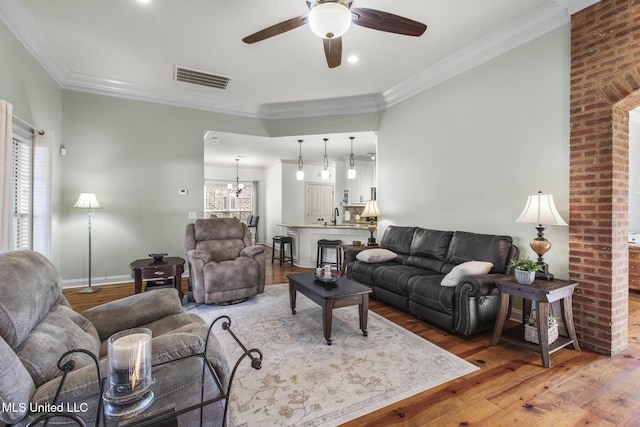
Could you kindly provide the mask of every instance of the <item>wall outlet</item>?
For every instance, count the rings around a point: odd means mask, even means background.
[[[188,215],[188,219],[196,219],[197,217],[197,213],[195,212],[189,212]]]

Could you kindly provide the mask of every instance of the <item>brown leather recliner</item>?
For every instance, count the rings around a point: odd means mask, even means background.
[[[212,218],[198,220],[193,224],[187,224],[185,238],[185,248],[187,252],[193,296],[197,303],[215,304],[240,302],[264,291],[265,281],[265,260],[264,247],[257,245],[251,245],[251,235],[247,225],[235,218]]]

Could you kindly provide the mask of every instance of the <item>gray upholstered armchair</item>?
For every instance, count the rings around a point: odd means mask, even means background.
[[[251,245],[251,236],[247,225],[235,218],[212,218],[198,220],[193,224],[188,224],[186,228],[185,245],[189,262],[189,267],[193,296],[196,302],[209,304],[232,303],[242,301],[264,291],[265,281],[265,259],[264,248],[259,245]]]
[[[132,296],[95,307],[80,314],[72,310],[61,291],[61,279],[56,269],[44,256],[32,251],[0,251],[0,425],[9,424],[23,425],[39,415],[31,411],[52,403],[63,374],[57,365],[59,358],[69,350],[78,349],[89,351],[97,357],[102,373],[106,376],[106,341],[111,334],[130,328],[145,327],[153,331],[152,354],[154,366],[155,397],[158,407],[169,406],[182,401],[185,407],[200,402],[200,388],[197,383],[203,372],[202,363],[186,364],[174,369],[172,363],[161,363],[203,353],[209,326],[199,316],[184,312],[176,289],[162,289]],[[94,424],[101,395],[95,361],[85,355],[73,354],[74,368],[67,376],[56,404],[81,408],[79,415],[88,425]],[[205,356],[225,386],[231,380],[229,365],[215,336],[210,334]],[[181,424],[192,425],[199,419],[199,411],[192,411],[178,417]],[[223,408],[217,404],[206,408],[207,416],[222,420]],[[48,425],[58,425],[62,420],[57,418]]]

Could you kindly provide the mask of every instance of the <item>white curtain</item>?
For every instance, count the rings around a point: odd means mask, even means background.
[[[0,200],[0,251],[12,249],[12,202],[11,197],[13,192],[12,187],[12,105],[5,101],[0,100],[0,187],[1,191]]]
[[[51,160],[51,131],[45,130],[34,130],[33,147],[33,249],[48,257],[51,255],[51,225],[52,221],[51,204],[51,183],[52,179]]]

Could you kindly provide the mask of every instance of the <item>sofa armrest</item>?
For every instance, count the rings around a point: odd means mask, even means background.
[[[159,289],[152,292],[140,293],[114,301],[89,309],[82,313],[94,326],[97,330],[101,340],[105,340],[114,333],[127,329],[139,327],[159,319],[175,314],[182,313],[183,309],[176,289]]]
[[[494,283],[496,279],[504,275],[499,274],[478,274],[474,275],[463,276],[456,287],[456,298],[458,298],[458,293],[463,294],[468,297],[476,297],[490,294],[495,287]]]
[[[264,253],[264,247],[260,245],[253,245],[251,246],[245,247],[240,253],[241,256],[246,256],[251,258],[255,258],[258,254]]]
[[[191,250],[187,251],[187,257],[191,260],[200,260],[205,264],[210,261],[211,257],[210,253],[206,252],[207,251],[196,249]]]
[[[503,274],[481,274],[479,275],[470,275],[462,277],[455,290],[455,303],[456,307],[455,312],[454,326],[456,332],[466,336],[482,330],[490,329],[495,325],[495,321],[499,308],[500,296],[499,292],[494,283],[497,278],[503,277]]]

